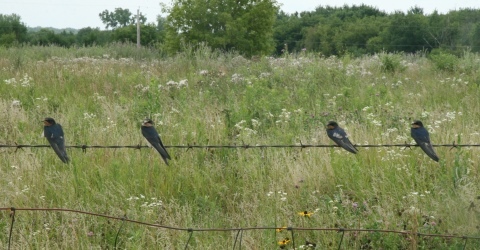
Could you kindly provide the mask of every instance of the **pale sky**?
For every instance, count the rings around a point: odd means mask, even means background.
[[[163,13],[159,3],[171,4],[171,0],[59,0],[0,0],[0,14],[8,15],[13,14],[17,14],[21,17],[21,21],[28,27],[36,27],[73,28],[77,29],[89,27],[103,29],[105,28],[98,15],[104,10],[114,11],[115,8],[129,9],[132,13],[136,14],[137,9],[147,17],[147,22],[156,22],[156,17]],[[449,0],[389,0],[313,0],[277,0],[284,12],[291,13],[305,11],[314,11],[317,6],[336,6],[340,7],[346,4],[350,6],[364,4],[375,7],[390,14],[397,10],[405,12],[412,7],[417,6],[424,9],[424,13],[429,14],[435,10],[441,13],[446,13],[451,10],[456,10],[466,8],[480,9],[480,0],[461,0],[457,1]]]

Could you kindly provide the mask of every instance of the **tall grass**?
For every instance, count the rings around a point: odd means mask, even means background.
[[[34,47],[0,49],[0,93],[1,143],[45,144],[41,119],[46,116],[53,116],[65,129],[67,145],[133,145],[146,143],[140,132],[140,120],[147,116],[152,118],[166,145],[208,144],[329,144],[324,128],[328,120],[336,120],[347,130],[353,142],[358,144],[411,143],[408,124],[414,119],[421,119],[428,127],[434,144],[458,142],[480,143],[479,55],[468,53],[457,61],[460,70],[442,70],[424,56],[406,55],[380,55],[361,58],[326,58],[306,53],[278,58],[246,59],[238,55],[213,52],[206,48],[189,51],[167,58],[157,51],[118,45],[106,48],[78,48]],[[260,226],[332,227],[401,230],[438,234],[479,235],[479,156],[477,148],[436,148],[441,163],[430,160],[419,148],[362,148],[357,156],[337,148],[267,149],[169,150],[173,157],[170,168],[166,166],[154,150],[110,149],[68,150],[73,163],[65,166],[49,148],[26,148],[21,150],[1,149],[0,203],[2,207],[61,207],[101,213],[170,226],[189,228],[230,228]],[[112,247],[120,223],[80,215],[21,211],[16,215],[12,246],[16,249],[103,249]],[[463,241],[436,239],[410,238],[392,234],[345,233],[344,247],[358,249],[455,249],[463,246]],[[119,245],[125,249],[178,249],[184,246],[188,237],[186,233],[126,224],[119,237]],[[271,231],[244,231],[241,246],[248,249],[274,249],[288,233]],[[195,249],[232,249],[236,233],[194,233],[191,247]],[[296,234],[297,246],[308,239],[322,249],[336,249],[340,235],[333,233],[304,231]],[[6,213],[0,213],[0,249],[7,246],[10,219]],[[310,218],[299,216],[300,211],[315,212]],[[467,247],[479,246],[478,242],[471,241]]]

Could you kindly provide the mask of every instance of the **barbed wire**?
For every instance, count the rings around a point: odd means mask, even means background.
[[[450,239],[463,239],[464,241],[463,249],[465,249],[468,240],[480,240],[480,237],[474,236],[467,236],[439,234],[432,234],[403,230],[402,231],[396,230],[368,229],[342,228],[319,228],[289,227],[284,228],[276,227],[252,227],[230,228],[185,228],[169,226],[129,219],[128,219],[126,215],[119,217],[85,211],[63,208],[26,208],[4,207],[0,207],[0,211],[9,211],[11,220],[8,242],[8,249],[10,249],[12,236],[16,213],[18,211],[33,211],[56,212],[66,212],[86,215],[114,220],[123,221],[116,234],[114,245],[114,249],[117,249],[117,240],[125,222],[162,229],[181,231],[189,232],[188,240],[186,242],[185,249],[188,249],[189,244],[194,232],[220,232],[237,231],[233,248],[234,250],[238,239],[239,241],[240,249],[242,237],[238,238],[244,231],[261,230],[281,230],[285,229],[291,233],[293,249],[296,249],[295,244],[295,231],[327,231],[343,233],[339,242],[338,249],[340,249],[343,242],[345,232],[363,232],[390,233],[415,236],[420,237],[430,237]]]
[[[194,149],[212,149],[229,148],[231,149],[240,148],[246,149],[253,148],[318,148],[341,147],[333,144],[304,144],[301,142],[297,144],[285,145],[276,145],[246,144],[242,142],[242,144],[224,145],[196,145],[196,143],[184,145],[166,145],[165,148]],[[82,149],[84,152],[88,149],[121,149],[119,148],[135,149],[150,148],[150,145],[143,145],[139,144],[135,145],[85,145],[74,145],[66,146],[66,148],[75,148]],[[416,144],[410,144],[406,142],[402,144],[354,144],[355,147],[362,148],[396,147],[411,148],[420,146]],[[50,147],[50,145],[41,145],[19,144],[11,145],[13,144],[0,144],[0,148],[14,148],[18,149],[27,148],[37,148]],[[432,144],[433,147],[449,147],[453,148],[466,147],[480,147],[480,144],[457,144],[454,142],[451,144]]]

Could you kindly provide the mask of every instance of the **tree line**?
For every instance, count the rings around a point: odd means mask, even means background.
[[[246,56],[279,54],[307,51],[320,53],[325,56],[360,55],[382,52],[399,52],[412,53],[420,51],[429,52],[436,48],[454,53],[461,53],[466,50],[474,52],[480,51],[480,9],[468,9],[453,10],[443,14],[436,11],[426,15],[420,7],[412,7],[406,12],[387,13],[366,5],[346,5],[341,7],[319,6],[315,10],[289,14],[281,11],[275,0],[217,0],[205,1],[175,0],[171,6],[164,6],[165,17],[158,16],[155,23],[148,23],[144,16],[139,16],[141,31],[141,44],[175,53],[187,47],[202,44],[221,51],[236,51]],[[29,29],[21,21],[21,17],[15,14],[6,15],[0,14],[0,47],[31,45],[72,47],[77,46],[101,46],[117,42],[136,43],[136,17],[127,9],[116,8],[113,12],[106,10],[98,14],[105,26],[105,30],[88,27],[75,31],[69,30],[58,32],[48,28],[43,28],[36,30]]]

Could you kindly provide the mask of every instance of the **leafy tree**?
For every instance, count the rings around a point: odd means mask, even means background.
[[[10,46],[16,43],[21,43],[26,41],[27,33],[27,29],[25,25],[20,21],[21,17],[15,14],[10,15],[6,15],[0,14],[0,45]]]
[[[136,43],[137,39],[137,30],[136,26],[131,25],[129,26],[115,29],[113,32],[113,40],[121,42],[127,42]],[[149,45],[153,44],[158,41],[159,34],[157,28],[154,24],[147,25],[141,25],[141,45]]]
[[[43,28],[39,30],[39,31],[31,33],[30,34],[29,40],[31,44],[35,45],[44,46],[53,45],[56,44],[57,46],[59,41],[58,38],[52,30],[45,28]]]
[[[137,23],[136,22],[136,16],[132,16],[132,14],[129,9],[116,8],[114,12],[110,12],[107,10],[105,10],[99,14],[99,16],[102,21],[106,26],[107,30],[109,28],[125,27],[129,25]],[[147,19],[144,15],[140,14],[139,21],[143,24],[145,23]]]
[[[94,29],[90,27],[88,27],[79,30],[76,36],[76,44],[79,46],[87,46],[100,45],[104,45],[108,42],[110,38],[109,37],[110,31],[101,31],[97,28]]]
[[[302,29],[307,27],[302,25],[302,20],[299,14],[295,13],[290,15],[282,11],[277,14],[277,19],[274,28],[274,38],[276,42],[276,48],[275,50],[277,54],[281,54],[284,50],[284,49],[288,49],[288,52],[300,51],[304,46]]]
[[[428,34],[428,18],[423,13],[423,9],[416,7],[409,10],[406,14],[402,12],[396,12],[390,18],[387,28],[380,35],[387,51],[391,52],[402,51],[411,53],[423,50],[427,50],[429,51],[434,48],[435,42],[432,36]]]
[[[174,0],[170,9],[164,5],[165,12],[169,12],[167,17],[166,38],[166,44],[169,50],[173,52],[180,50],[182,44],[191,44],[196,45],[204,43],[214,49],[219,49],[227,51],[231,50],[235,50],[248,56],[259,54],[268,54],[274,49],[273,32],[273,25],[275,21],[275,15],[278,9],[276,0]]]
[[[308,50],[318,51],[326,55],[340,55],[344,53],[350,53],[357,55],[367,52],[371,52],[366,45],[371,38],[377,36],[381,29],[381,24],[385,21],[387,14],[375,8],[363,4],[359,6],[354,5],[350,7],[346,5],[342,7],[318,7],[315,11],[298,13],[290,15],[280,12],[277,16],[277,21],[275,25],[275,35],[277,54],[286,47],[291,51],[299,51],[304,48]]]
[[[480,22],[480,10],[467,8],[468,9],[461,9],[456,11],[452,11],[448,13],[448,17],[453,24],[457,28],[457,32],[454,39],[454,45],[450,50],[456,50],[455,54],[462,54],[465,49],[469,48],[478,49],[476,47],[478,43],[478,25]]]
[[[376,52],[380,52],[382,50],[380,48],[376,49],[373,47],[368,47],[368,42],[372,39],[376,37],[381,33],[382,29],[382,24],[388,19],[384,17],[378,17],[370,16],[365,18],[357,19],[353,19],[350,21],[346,21],[339,27],[335,33],[334,39],[335,45],[335,51],[338,51],[339,55],[346,53],[351,54],[355,56],[360,56],[364,54],[372,54]]]

